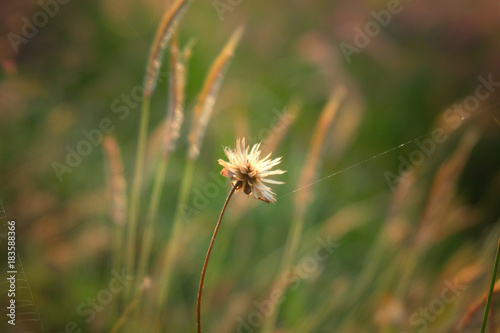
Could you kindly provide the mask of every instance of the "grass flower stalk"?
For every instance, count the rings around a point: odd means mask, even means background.
[[[139,136],[135,164],[135,171],[132,186],[129,215],[129,219],[127,227],[127,237],[125,247],[126,259],[125,261],[127,274],[133,274],[135,266],[135,249],[137,221],[140,203],[140,195],[142,183],[145,155],[145,145],[147,136],[150,108],[150,98],[145,95],[142,101],[142,107],[139,131]],[[130,298],[131,288],[127,288],[126,295],[126,299]]]
[[[285,248],[284,258],[282,262],[282,272],[286,271],[291,265],[297,250],[303,227],[306,209],[312,198],[312,193],[308,185],[314,181],[321,152],[328,131],[337,113],[340,104],[345,93],[344,88],[339,88],[332,94],[321,115],[316,126],[315,133],[310,144],[309,152],[300,179],[299,188],[303,190],[297,192],[295,199],[296,212]]]
[[[154,232],[154,224],[158,215],[158,209],[169,163],[171,154],[175,148],[175,144],[180,134],[180,129],[184,118],[183,111],[184,104],[185,72],[185,64],[188,59],[180,58],[178,44],[176,36],[174,36],[171,47],[170,66],[169,99],[167,110],[166,124],[163,135],[163,152],[156,170],[151,197],[147,213],[137,271],[137,278],[141,282],[147,270],[147,264],[151,251]]]
[[[195,167],[195,163],[199,155],[204,136],[205,130],[211,116],[212,110],[227,68],[241,36],[243,30],[240,26],[232,35],[214,62],[205,80],[200,94],[197,103],[194,108],[194,118],[191,130],[189,136],[189,145],[186,163],[181,183],[181,187],[178,199],[176,210],[174,214],[173,224],[170,236],[164,251],[164,259],[160,274],[158,291],[156,302],[157,313],[155,318],[161,314],[163,306],[168,298],[170,289],[170,283],[172,276],[174,258],[178,251],[183,227],[183,210],[187,205],[191,188]]]
[[[243,33],[243,27],[239,26],[234,32],[212,65],[199,95],[197,103],[194,108],[194,119],[192,128],[189,134],[189,145],[188,158],[193,160],[197,158],[200,152],[206,128],[210,119],[216,99],[220,89],[221,84],[239,41]]]
[[[297,251],[304,225],[306,209],[312,198],[312,193],[308,185],[312,183],[314,179],[321,152],[326,135],[334,119],[346,90],[342,88],[338,88],[331,96],[323,110],[316,126],[315,133],[311,141],[308,155],[306,159],[305,165],[302,171],[299,183],[299,190],[295,197],[295,208],[294,215],[285,246],[283,257],[274,285],[277,286],[281,277],[289,271],[292,266],[295,255]],[[264,323],[262,332],[269,332],[273,331],[277,317],[278,309],[274,310]],[[271,290],[275,290],[274,286]]]
[[[180,16],[184,11],[187,5],[187,0],[177,0],[172,5],[165,13],[158,29],[153,43],[151,48],[144,81],[144,85],[140,123],[134,174],[131,193],[129,217],[127,232],[127,238],[125,246],[126,260],[126,272],[133,275],[135,268],[136,244],[137,220],[140,208],[140,194],[142,189],[144,165],[145,161],[145,149],[148,130],[151,96],[156,86],[156,81],[158,77],[163,57],[164,51],[177,25],[178,20]],[[125,299],[129,300],[132,288],[127,288],[125,295]]]
[[[107,182],[107,186],[109,195],[110,207],[110,217],[114,224],[113,233],[112,266],[115,270],[121,271],[123,259],[123,249],[125,236],[125,225],[127,218],[127,202],[126,183],[123,171],[123,164],[121,156],[119,144],[113,136],[109,135],[104,138],[103,143],[103,149],[108,163]],[[118,301],[110,312],[110,318],[114,318],[118,311],[120,305]]]
[[[123,165],[119,146],[115,138],[111,136],[106,136],[103,142],[103,147],[108,163],[108,178],[107,176],[110,204],[110,214],[111,218],[114,223],[114,238],[113,255],[113,268],[117,270],[121,268],[123,258],[122,257],[123,242],[125,236],[124,231],[127,218],[126,182],[123,173]]]
[[[172,267],[179,247],[182,229],[183,225],[182,208],[186,206],[191,188],[195,167],[195,160],[187,160],[182,177],[177,207],[174,217],[174,221],[170,236],[164,254],[162,269],[159,280],[160,286],[157,301],[157,308],[159,312],[160,310],[168,298],[170,289],[170,282],[172,275]]]

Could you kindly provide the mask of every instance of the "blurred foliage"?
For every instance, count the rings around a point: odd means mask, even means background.
[[[339,246],[318,271],[286,294],[278,316],[278,332],[356,332],[416,330],[408,318],[439,295],[446,281],[460,275],[469,288],[429,325],[428,331],[445,331],[458,322],[470,304],[486,291],[499,229],[500,172],[498,90],[480,104],[478,111],[453,132],[393,193],[384,176],[387,170],[397,175],[401,156],[406,159],[417,147],[414,142],[349,169],[356,164],[443,126],[443,110],[475,93],[479,75],[500,82],[500,12],[497,4],[489,1],[415,1],[402,3],[403,10],[348,63],[339,48],[341,42],[353,43],[354,27],[362,27],[374,18],[369,13],[387,8],[387,1],[354,1],[243,1],[220,18],[212,1],[193,1],[179,26],[180,47],[193,37],[196,41],[188,72],[185,127],[170,164],[161,201],[152,264],[160,262],[160,251],[168,235],[186,155],[186,136],[193,117],[190,113],[210,65],[234,29],[243,21],[247,27],[220,91],[196,167],[193,185],[200,190],[221,170],[216,161],[223,156],[222,146],[233,145],[238,135],[261,139],[259,130],[271,128],[275,110],[282,111],[295,100],[302,102],[301,112],[274,153],[282,158],[286,184],[276,188],[279,203],[269,206],[243,197],[231,203],[214,251],[205,287],[204,319],[210,332],[235,331],[238,317],[246,318],[269,293],[281,258],[293,212],[293,195],[318,117],[333,88],[345,86],[347,95],[327,136],[316,176],[320,178],[350,168],[313,186],[314,199],[308,207],[297,261],[315,250],[317,236],[338,235]],[[107,331],[116,322],[118,297],[89,323],[76,313],[77,306],[107,286],[112,276],[110,258],[114,227],[108,212],[105,160],[100,143],[60,182],[51,166],[54,161],[64,163],[67,146],[74,148],[85,138],[82,131],[98,129],[103,118],[110,118],[121,149],[126,179],[130,182],[133,172],[140,108],[138,103],[123,120],[113,110],[112,103],[142,84],[149,48],[158,23],[168,1],[68,1],[16,54],[7,37],[9,31],[21,35],[22,19],[40,11],[40,3],[26,0],[9,0],[2,3],[0,44],[1,200],[9,218],[18,221],[18,249],[45,332],[61,332],[68,321],[75,321],[83,331]],[[165,320],[169,332],[193,330],[196,289],[205,249],[228,188],[219,191],[206,208],[186,224],[185,249],[176,264],[175,281]],[[166,113],[167,80],[162,81],[153,96],[150,126],[152,131],[160,124]],[[142,208],[147,206],[152,178],[145,183]],[[478,141],[467,149],[464,144],[474,132]],[[426,219],[426,207],[439,212]],[[145,162],[153,170],[155,158]],[[241,215],[235,207],[247,206]]]

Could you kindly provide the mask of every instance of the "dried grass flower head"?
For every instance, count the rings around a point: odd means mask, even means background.
[[[238,184],[236,190],[243,188],[243,192],[248,195],[252,194],[257,199],[267,202],[276,202],[275,195],[271,188],[263,183],[278,184],[283,184],[284,182],[265,178],[272,175],[282,174],[286,172],[282,170],[270,170],[281,162],[281,157],[270,159],[271,152],[265,157],[260,160],[260,149],[261,143],[253,145],[250,150],[250,146],[246,146],[244,137],[236,140],[236,147],[233,151],[227,146],[224,151],[229,160],[228,162],[220,159],[217,162],[224,167],[220,174],[230,179],[233,186]]]

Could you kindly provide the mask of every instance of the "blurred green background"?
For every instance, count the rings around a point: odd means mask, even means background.
[[[455,327],[472,303],[486,291],[499,233],[500,199],[500,120],[498,87],[453,131],[443,119],[443,111],[475,93],[481,77],[500,82],[500,4],[488,1],[405,1],[387,25],[348,60],[342,53],[340,43],[355,45],[356,30],[375,20],[370,11],[387,10],[390,1],[206,1],[194,0],[179,24],[179,42],[182,48],[191,37],[195,42],[188,70],[184,127],[168,170],[160,206],[151,265],[157,269],[161,250],[168,238],[185,161],[192,109],[211,64],[235,28],[243,22],[246,28],[224,80],[205,137],[193,180],[193,188],[201,190],[221,171],[216,159],[225,158],[222,147],[234,145],[236,137],[245,136],[264,141],[263,129],[271,129],[276,115],[298,100],[303,107],[272,155],[284,157],[280,167],[288,172],[279,178],[287,184],[274,187],[279,202],[268,205],[238,193],[222,224],[207,276],[203,314],[207,332],[244,332],[237,318],[247,319],[268,294],[277,273],[293,215],[295,192],[319,115],[333,90],[342,86],[347,91],[325,140],[316,174],[316,180],[349,168],[310,187],[315,197],[307,207],[304,230],[295,263],[314,252],[318,236],[334,238],[339,247],[321,266],[286,294],[278,314],[275,332],[381,332],[424,331],[408,318],[441,294],[445,281],[465,274],[466,291],[424,326],[428,332],[447,331]],[[17,221],[17,249],[34,303],[24,318],[18,307],[18,326],[10,327],[3,311],[1,327],[8,331],[64,332],[68,322],[75,322],[84,333],[109,331],[126,305],[119,294],[88,322],[75,309],[89,297],[94,297],[110,282],[114,223],[110,219],[106,180],[106,160],[100,143],[60,182],[53,168],[53,161],[64,163],[68,145],[74,149],[85,137],[82,131],[99,128],[102,118],[110,118],[114,126],[113,134],[120,146],[128,189],[133,175],[140,110],[138,103],[123,120],[113,110],[112,103],[142,84],[150,45],[168,1],[148,0],[67,1],[29,38],[14,48],[9,32],[21,36],[24,24],[43,8],[37,1],[9,0],[2,2],[0,45],[1,201],[8,219]],[[173,332],[194,331],[196,290],[205,252],[229,185],[225,185],[200,213],[186,223],[182,252],[175,265],[173,289],[158,331]],[[407,189],[393,192],[385,177],[387,171],[397,175],[401,162],[419,147],[413,142],[349,169],[358,163],[431,132],[435,128],[444,128],[450,136],[413,172]],[[152,132],[166,116],[167,81],[159,82],[152,101],[150,128]],[[151,177],[146,177],[139,221],[143,220],[151,190]],[[130,315],[124,328],[140,327],[142,321]],[[460,145],[471,136],[478,135],[468,151]],[[425,220],[429,207],[440,210],[436,218]],[[154,153],[146,162],[148,171],[155,168]],[[1,252],[6,250],[5,230],[1,229]],[[2,284],[2,309],[6,301],[6,284]],[[237,205],[247,205],[245,212],[239,216]],[[472,320],[469,329],[477,331],[477,326]],[[261,324],[251,328],[259,333]]]

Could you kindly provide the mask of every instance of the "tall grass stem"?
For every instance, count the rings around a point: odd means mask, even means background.
[[[481,329],[480,333],[484,333],[486,329],[486,326],[489,313],[490,307],[492,301],[493,291],[496,279],[496,276],[500,259],[500,237],[499,239],[495,259],[492,276],[489,289],[488,296],[485,308]]]
[[[152,247],[154,232],[154,220],[155,222],[158,214],[158,209],[164,183],[167,169],[168,169],[169,159],[167,156],[161,158],[157,169],[152,192],[151,199],[149,203],[146,220],[144,227],[144,231],[138,264],[137,273],[137,280],[141,282],[146,273],[148,260]]]
[[[126,254],[126,273],[134,275],[136,244],[137,221],[140,205],[140,195],[142,187],[145,156],[145,148],[147,136],[150,110],[150,97],[143,96],[140,122],[139,137],[137,147],[135,166],[135,171],[132,185],[130,206],[129,221],[127,228],[127,236],[125,252]],[[127,288],[125,299],[129,300],[131,292],[133,288]]]
[[[184,171],[181,183],[181,187],[176,210],[174,215],[173,224],[169,239],[164,254],[164,259],[159,280],[160,286],[157,301],[157,308],[159,312],[168,297],[170,289],[170,282],[172,275],[174,258],[178,250],[183,227],[183,210],[186,206],[191,188],[194,171],[195,161],[188,158]]]

